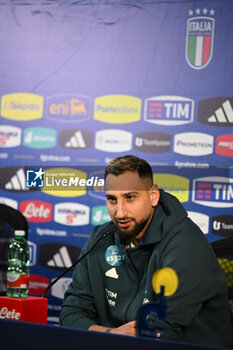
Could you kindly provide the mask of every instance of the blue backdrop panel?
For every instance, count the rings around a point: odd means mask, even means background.
[[[156,183],[179,198],[190,215],[211,241],[233,236],[233,179],[232,170],[233,148],[233,94],[232,77],[233,63],[232,31],[233,4],[231,0],[195,1],[46,1],[0,1],[0,97],[1,101],[0,126],[0,201],[18,209],[26,216],[30,226],[29,239],[31,255],[31,294],[40,295],[47,284],[75,260],[95,225],[109,221],[102,189],[93,184],[87,189],[55,191],[48,187],[26,187],[27,170],[46,171],[50,180],[58,173],[70,173],[83,178],[102,179],[104,168],[111,158],[124,154],[134,154],[148,160],[152,166]],[[70,282],[70,273],[52,288],[49,295],[49,321],[56,323],[65,289]]]

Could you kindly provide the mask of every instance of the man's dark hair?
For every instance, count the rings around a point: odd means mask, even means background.
[[[107,175],[111,174],[117,176],[122,174],[128,171],[138,173],[139,177],[144,178],[149,178],[152,182],[153,184],[153,175],[151,167],[147,161],[143,159],[141,159],[133,155],[126,155],[118,157],[117,157],[110,161],[108,165],[105,170],[105,180],[107,176]]]

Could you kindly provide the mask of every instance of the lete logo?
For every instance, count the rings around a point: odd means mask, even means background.
[[[29,201],[24,201],[20,203],[20,210],[27,220],[33,222],[47,222],[52,220],[52,206],[51,204],[44,201],[34,200],[35,201],[27,200]]]
[[[20,312],[16,312],[15,308],[10,311],[9,312],[7,307],[2,307],[0,310],[0,318],[2,319],[6,319],[19,320],[21,315]]]

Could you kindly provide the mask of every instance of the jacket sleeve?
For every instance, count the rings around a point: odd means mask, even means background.
[[[75,268],[73,274],[72,281],[67,290],[65,294],[59,321],[60,321],[60,325],[70,327],[88,329],[91,325],[96,324],[94,320],[97,318],[97,314],[92,291],[91,286],[88,269],[87,258],[84,258]],[[92,246],[93,239],[90,239],[86,244],[82,250],[80,257]]]
[[[224,305],[225,291],[224,287],[225,283],[225,278],[220,268],[216,258],[205,236],[193,223],[188,220],[182,227],[176,235],[168,242],[161,255],[161,267],[170,267],[174,269],[178,275],[179,283],[177,291],[171,296],[167,297],[167,315],[166,322],[159,321],[158,326],[165,327],[166,331],[162,334],[162,338],[167,339],[181,339],[185,340],[187,332],[191,329],[194,333],[198,330],[205,332],[205,328],[208,322],[214,324],[209,319],[214,312],[210,308],[215,309],[217,315],[220,305]],[[209,334],[212,329],[208,329]],[[215,337],[213,329],[213,338]]]

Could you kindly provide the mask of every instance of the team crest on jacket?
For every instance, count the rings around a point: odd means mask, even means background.
[[[191,17],[187,20],[186,41],[186,46],[185,50],[186,58],[187,63],[194,69],[202,69],[206,67],[210,63],[213,53],[214,35],[215,19],[209,16],[213,16],[215,12],[213,9],[209,10],[205,9],[197,9],[195,11],[190,9],[189,14]]]

